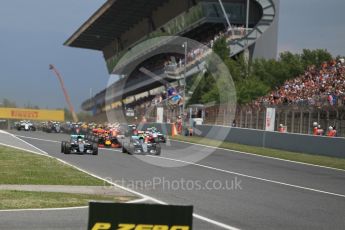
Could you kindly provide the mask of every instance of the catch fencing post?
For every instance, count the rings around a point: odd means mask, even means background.
[[[256,129],[259,129],[259,118],[260,112],[259,114],[259,109],[257,109],[256,114]]]
[[[251,114],[250,119],[250,127],[248,128],[253,128],[253,110],[251,110],[251,112],[250,116]]]
[[[295,113],[296,112],[292,111],[291,125],[291,133],[294,133],[294,127]]]
[[[300,124],[299,133],[302,133],[303,131],[303,115],[304,115],[303,111],[300,111]]]
[[[242,107],[240,110],[240,126],[238,127],[242,127]]]
[[[308,124],[308,128],[307,131],[308,129],[308,134],[311,134],[311,112],[312,111],[308,110],[309,114]]]

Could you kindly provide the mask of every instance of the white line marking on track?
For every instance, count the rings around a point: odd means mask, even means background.
[[[146,198],[142,198],[142,199],[133,200],[128,202],[125,203],[139,203],[144,202],[150,200]]]
[[[241,230],[238,228],[232,227],[228,228],[230,227],[228,225],[224,225],[218,222],[218,223],[211,219],[201,216],[197,214],[194,214],[192,215],[196,218],[204,221],[218,226],[219,227],[221,227],[225,229],[234,230]]]
[[[77,207],[72,207],[54,208],[41,208],[23,209],[10,209],[0,210],[0,212],[12,212],[29,211],[56,211],[65,210],[82,209],[89,208],[89,206],[75,206]],[[127,203],[139,203],[147,201],[149,199],[143,198],[141,199],[137,199],[126,202]]]
[[[340,171],[345,172],[345,170],[343,169],[334,168],[325,166],[318,165],[307,163],[290,160],[278,158],[267,156],[260,155],[252,153],[234,150],[218,147],[211,146],[200,144],[188,142],[187,141],[171,140],[173,142],[177,142],[184,143],[192,145],[200,146],[214,149],[218,149],[226,151],[235,153],[244,154],[248,155],[262,158],[266,158],[275,160],[288,162],[292,163],[299,164],[316,167],[323,168],[327,169]]]
[[[31,137],[18,135],[15,135],[16,137],[28,139],[36,140],[48,142],[55,143],[61,143],[61,141],[56,141],[47,139],[43,139]]]
[[[42,155],[44,156],[56,159],[57,160],[78,170],[83,172],[96,178],[104,181],[126,191],[143,198],[143,199],[150,200],[156,203],[165,205],[169,204],[167,203],[152,197],[125,187],[112,182],[112,181],[103,178],[85,170],[67,162],[56,157],[51,156],[46,152],[36,147],[36,149],[37,149],[43,152],[48,155]],[[193,217],[195,217],[195,218],[209,223],[224,229],[233,230],[240,230],[240,229],[223,223],[218,221],[213,220],[203,216],[196,213],[193,213]],[[21,138],[16,137],[19,139]]]
[[[61,141],[56,141],[47,139],[43,139],[31,137],[23,136],[19,135],[15,135],[16,137],[29,139],[42,141],[54,143],[61,143]],[[108,150],[112,151],[121,152],[121,150],[117,150],[112,148],[98,148],[104,150]]]
[[[196,166],[225,173],[232,174],[248,178],[276,184],[292,187],[305,190],[316,192],[339,197],[345,198],[345,195],[315,189],[286,183],[277,181],[248,175],[231,171],[217,168],[209,166],[181,160],[171,158],[156,156],[147,155],[147,157],[159,158],[162,159],[179,162]]]
[[[13,137],[14,138],[15,138],[34,148],[35,149],[36,149],[44,154],[48,154],[47,155],[49,154],[45,152],[33,145],[25,141],[13,134],[7,132],[5,133]]]
[[[108,148],[99,148],[99,149],[111,151],[117,152],[121,152],[122,151],[118,149]]]
[[[14,209],[0,210],[0,212],[14,212],[31,211],[56,211],[79,209],[84,209],[89,207],[87,206],[80,206],[78,207],[72,207],[56,208],[41,208],[25,209]]]
[[[228,149],[200,144],[183,141],[175,140],[170,139],[170,141],[175,142],[185,143],[187,144],[205,147],[214,149],[218,149],[234,153],[236,153],[248,155],[256,157],[271,159],[275,160],[288,162],[291,163],[304,165],[309,166],[316,167],[333,170],[345,172],[345,170],[343,169],[334,168],[325,166],[318,165],[307,163],[290,160],[277,158],[273,157],[260,155],[247,152],[240,151]],[[50,142],[61,143],[58,141],[29,137],[25,136],[15,135],[15,136],[24,138],[37,140]],[[104,148],[99,148],[102,149],[106,149]]]
[[[8,147],[13,148],[24,151],[39,155],[46,156],[48,155],[41,153],[33,151],[19,147],[14,146],[2,143],[0,143],[0,145]]]
[[[147,155],[149,157],[154,157],[183,163],[193,165],[210,169],[218,171],[245,177],[258,180],[276,184],[292,187],[305,190],[331,195],[345,198],[345,195],[341,194],[334,193],[316,189],[306,187],[277,181],[248,175],[231,171],[226,170],[212,167],[211,166],[203,165],[176,159],[163,157]],[[182,141],[175,141],[177,142],[181,142],[189,144],[199,145],[200,146],[212,148],[217,148],[204,145],[191,143]],[[256,156],[260,156],[259,155],[248,153],[238,151],[234,151],[236,152],[243,153]],[[120,152],[120,150],[111,149],[107,149],[105,150]],[[223,150],[232,151],[234,150],[230,150],[221,148]],[[323,167],[323,166],[312,165],[312,166]],[[272,157],[268,157],[266,158],[270,158]],[[297,162],[295,163],[299,163],[301,162]],[[40,140],[44,141],[43,139]],[[345,170],[340,170],[343,171]]]

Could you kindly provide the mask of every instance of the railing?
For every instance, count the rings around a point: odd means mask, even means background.
[[[280,124],[287,127],[287,132],[306,134],[312,134],[313,124],[316,121],[326,133],[329,126],[336,126],[338,136],[345,137],[345,106],[332,106],[328,104],[321,107],[313,106],[289,105],[285,105],[276,106],[276,111],[275,130],[277,131]],[[235,120],[236,127],[245,128],[258,129],[262,130],[265,129],[266,106],[258,107],[244,106],[242,107],[238,107],[236,111]],[[228,112],[221,106],[213,106],[215,107],[206,108],[205,124],[232,126],[234,122],[226,120]],[[345,103],[343,99],[341,103]],[[273,105],[268,107],[274,107]]]
[[[230,45],[231,49],[231,54],[229,55],[233,56],[239,53],[244,49],[245,49],[255,43],[258,38],[270,27],[274,20],[276,15],[276,12],[275,5],[272,0],[256,0],[256,2],[260,4],[263,9],[263,15],[259,22],[256,25],[251,32],[249,32],[246,37],[245,35],[243,38],[231,41],[230,40],[228,44]]]
[[[188,57],[187,62],[186,69],[188,69],[192,68],[195,64],[200,62],[204,60],[212,51],[211,52],[212,44],[210,40],[205,46],[202,46],[198,48],[198,54],[194,56],[192,55],[191,55],[196,49],[190,51]],[[227,41],[228,42],[234,40],[240,39],[244,37],[253,30],[251,28],[247,29],[243,28],[234,28],[231,30],[229,30],[225,32],[222,36],[220,36],[216,39],[212,40],[213,43],[217,40],[223,37],[225,37]],[[165,72],[169,75],[175,75],[173,76],[181,75],[184,70],[184,64],[180,64],[185,62],[183,58],[180,63],[171,63],[165,66]]]
[[[324,135],[328,132],[328,127],[332,126],[336,127],[338,137],[345,137],[345,106],[330,106],[330,105],[321,107],[289,105],[289,106],[276,106],[275,131],[279,131],[279,125],[281,124],[287,128],[287,132],[291,133],[308,134],[313,134],[313,123],[317,122],[324,131]],[[204,124],[210,125],[233,126],[241,128],[245,128],[263,130],[265,129],[266,107],[262,107],[238,106],[236,110],[224,105],[215,105],[210,107],[205,108],[205,113]],[[136,116],[141,117],[145,116],[146,120],[150,122],[155,122],[156,116],[156,110],[154,104],[147,102],[136,108]],[[164,105],[164,121],[174,122],[176,118],[181,112],[179,106],[175,106],[171,107]]]

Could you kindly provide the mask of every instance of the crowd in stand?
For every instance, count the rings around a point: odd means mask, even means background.
[[[200,45],[200,46],[190,50],[187,54],[187,63],[189,63],[201,57],[206,52],[210,49],[212,49],[216,41],[224,37],[227,39],[231,39],[240,38],[246,35],[246,31],[243,25],[241,26],[234,25],[230,28],[229,26],[226,30],[222,30],[218,32],[209,34],[203,38],[200,42],[202,45]],[[164,64],[166,70],[169,71],[173,71],[177,69],[177,68],[181,68],[184,64],[184,57],[179,57],[175,56],[174,60],[168,59]]]
[[[145,109],[151,107],[151,106],[166,105],[172,106],[177,105],[181,105],[182,101],[183,103],[182,91],[181,87],[177,86],[178,87],[167,86],[167,91],[162,91],[162,92],[155,95],[151,95],[143,97],[140,98],[130,103],[126,104],[126,108],[137,109],[137,108],[141,108]]]
[[[307,69],[304,74],[294,79],[288,80],[285,82],[283,86],[272,92],[267,96],[261,97],[254,102],[254,106],[283,105],[287,105],[291,104],[298,105],[325,106],[325,105],[338,106],[345,105],[345,64],[343,59],[327,63],[323,63],[321,67],[312,66]]]
[[[150,95],[148,96],[142,97],[130,103],[126,104],[126,108],[129,108],[134,109],[138,107],[142,107],[145,108],[148,104],[146,103],[148,103],[155,98],[155,95]]]

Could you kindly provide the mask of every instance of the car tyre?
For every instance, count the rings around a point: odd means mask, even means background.
[[[71,147],[69,143],[66,143],[65,145],[64,154],[70,154],[71,152],[70,147]]]
[[[63,141],[61,143],[61,153],[64,153],[65,151],[65,147],[66,143],[67,142]]]
[[[93,144],[93,155],[98,155],[98,148],[96,144]]]

